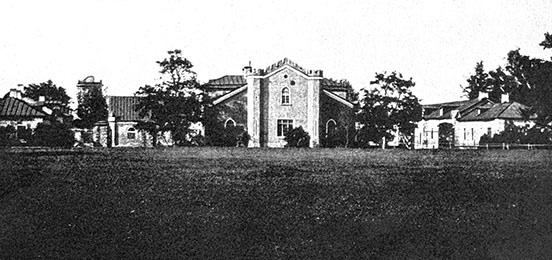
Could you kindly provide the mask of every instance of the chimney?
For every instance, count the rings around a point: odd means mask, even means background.
[[[248,75],[252,73],[251,61],[250,60],[248,66],[245,66],[242,70],[244,74],[244,75]]]
[[[459,111],[460,110],[455,109],[453,110],[451,110],[451,119],[456,119],[457,115],[458,117]]]
[[[22,94],[20,90],[15,88],[11,88],[9,93],[9,97],[18,99],[22,99]]]
[[[45,102],[45,96],[39,96],[38,102]]]
[[[479,91],[478,99],[481,100],[485,98],[488,98],[488,93],[486,92]]]
[[[504,103],[508,103],[510,102],[510,98],[508,97],[510,97],[508,93],[505,93],[501,95],[501,102]]]

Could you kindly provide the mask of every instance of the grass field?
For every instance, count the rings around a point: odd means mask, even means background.
[[[0,259],[446,259],[552,259],[552,151],[416,151],[394,150],[316,149],[165,148],[161,149],[9,150],[0,150]]]

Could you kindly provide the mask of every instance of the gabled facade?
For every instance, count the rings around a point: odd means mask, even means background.
[[[286,58],[264,69],[254,69],[249,66],[243,68],[243,75],[233,75],[211,80],[206,84],[207,90],[214,99],[213,104],[219,107],[222,112],[220,120],[226,126],[241,126],[250,136],[249,147],[281,147],[285,145],[284,136],[291,129],[301,126],[310,136],[310,147],[316,147],[320,145],[320,139],[340,123],[340,112],[353,113],[353,104],[347,98],[347,89],[344,85],[329,79],[324,78],[322,70],[307,70]]]
[[[423,105],[423,119],[418,124],[414,134],[415,144],[415,149],[426,149],[449,148],[455,147],[464,148],[479,147],[479,141],[483,135],[493,136],[503,131],[507,123],[512,123],[518,126],[534,125],[534,117],[527,117],[526,112],[529,108],[523,104],[509,101],[508,95],[503,95],[502,103],[496,103],[488,99],[484,93],[480,93],[480,98],[471,100],[443,103],[427,105]]]

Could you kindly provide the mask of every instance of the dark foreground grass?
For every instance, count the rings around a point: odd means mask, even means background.
[[[485,151],[323,150],[282,150],[254,149],[177,148],[173,149],[121,149],[30,151],[0,151],[0,259],[549,259],[552,254],[552,151]]]

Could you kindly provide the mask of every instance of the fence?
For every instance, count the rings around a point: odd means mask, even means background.
[[[498,143],[489,143],[487,144],[481,144],[477,146],[466,147],[464,148],[468,148],[487,149],[485,150],[494,149],[500,149],[504,150],[517,149],[525,149],[529,150],[538,149],[552,149],[552,144],[520,144]]]

